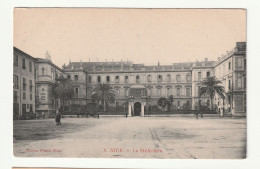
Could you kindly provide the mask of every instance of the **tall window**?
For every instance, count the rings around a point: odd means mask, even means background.
[[[119,76],[116,76],[115,79],[116,83],[119,83]]]
[[[236,59],[237,65],[239,67],[243,66],[242,65],[242,60],[239,58]]]
[[[79,88],[75,88],[75,95],[78,96],[79,92]]]
[[[240,88],[242,87],[242,79],[240,75],[237,80],[237,87]]]
[[[128,94],[128,88],[125,88],[125,95],[127,98]]]
[[[129,83],[129,79],[128,76],[125,76],[125,83]]]
[[[230,61],[228,65],[230,65],[228,67],[230,71],[231,69],[231,63]]]
[[[191,95],[190,90],[191,92],[190,88],[186,88],[186,96],[190,96]]]
[[[106,82],[109,83],[110,83],[110,76],[106,76]]]
[[[14,87],[15,89],[19,89],[19,80],[17,75],[15,75],[13,76],[14,80],[13,78]]]
[[[160,96],[161,96],[161,88],[157,88],[157,95]]]
[[[71,79],[71,76],[69,75],[66,76],[68,77],[66,78]]]
[[[23,99],[26,99],[26,92],[23,92]]]
[[[244,76],[244,89],[246,89],[246,78]]]
[[[152,95],[152,89],[148,89],[147,95],[150,96]]]
[[[187,75],[186,77],[186,81],[189,82],[190,82],[191,78],[190,80],[190,75]]]
[[[201,72],[198,72],[198,79],[200,82],[201,78]]]
[[[198,95],[201,87],[201,86],[198,86]]]
[[[231,80],[228,80],[228,89],[231,90]]]
[[[22,67],[25,71],[26,67],[26,62],[24,57],[22,60]]]
[[[42,69],[42,75],[45,75],[45,70],[43,66]],[[68,74],[68,76],[69,76],[69,75]]]
[[[97,78],[97,82],[100,83],[101,81],[101,76],[98,76]]]
[[[170,82],[171,80],[171,76],[169,75],[167,75],[167,82]]]
[[[92,80],[90,75],[89,77],[88,75],[88,82],[91,83],[91,79]]]
[[[140,83],[140,78],[138,74],[136,77],[136,83]]]
[[[207,75],[207,77],[210,77],[210,72],[208,70]]]
[[[52,68],[51,73],[51,79],[52,81],[55,80],[54,77],[54,70]]]
[[[162,82],[162,75],[158,75],[158,82]]]
[[[14,99],[13,97],[14,102],[17,102],[17,91],[15,89],[14,91],[13,95],[14,93]]]
[[[32,63],[33,62],[29,61],[29,72],[32,72]]]
[[[78,81],[78,75],[74,75],[74,79],[77,83]]]
[[[168,88],[166,89],[167,97],[169,97],[171,93],[170,92],[171,88]]]
[[[14,65],[17,66],[18,66],[18,61],[19,63],[18,59],[18,56],[19,55],[15,54],[14,61]]]
[[[244,70],[246,70],[246,59],[244,59]]]
[[[26,91],[26,80],[27,79],[23,78],[23,91]]]
[[[147,81],[150,82],[152,81],[152,76],[150,75],[147,76]]]
[[[176,81],[179,82],[180,82],[180,75],[176,75]]]
[[[33,88],[32,84],[32,80],[29,81],[30,84],[29,89],[30,87],[30,91],[31,93]]]
[[[30,93],[30,100],[32,100],[32,93]]]
[[[118,88],[116,88],[116,96],[119,97],[120,95],[120,89]]]
[[[177,96],[180,96],[180,88],[177,88]]]

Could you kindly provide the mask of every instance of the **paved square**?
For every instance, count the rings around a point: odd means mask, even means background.
[[[98,158],[155,158],[208,159],[237,159],[246,157],[246,119],[225,119],[206,117],[202,119],[196,119],[190,115],[186,117],[131,117],[127,118],[119,117],[101,117],[100,119],[92,118],[66,118],[62,119],[62,126],[55,126],[54,119],[33,120],[25,121],[14,121],[14,155],[21,157],[75,157]]]

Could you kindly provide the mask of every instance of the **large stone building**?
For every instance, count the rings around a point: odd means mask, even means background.
[[[201,86],[200,82],[205,78],[209,76],[215,76],[222,81],[227,93],[225,101],[216,96],[213,103],[219,113],[245,114],[246,110],[246,42],[237,42],[236,47],[226,55],[221,57],[216,61],[208,61],[208,59],[198,62],[175,63],[170,65],[161,65],[151,66],[147,66],[143,64],[135,64],[129,61],[111,62],[71,62],[60,69],[49,60],[47,55],[46,59],[35,59],[36,75],[36,95],[47,100],[42,100],[41,105],[36,108],[37,111],[50,110],[54,110],[60,106],[56,106],[50,91],[52,85],[55,81],[54,77],[63,75],[72,80],[75,87],[74,91],[75,95],[70,104],[86,105],[92,102],[91,97],[93,88],[100,83],[109,83],[114,89],[116,96],[115,104],[109,106],[118,106],[129,105],[127,106],[129,116],[134,115],[144,116],[145,110],[148,106],[156,105],[159,98],[173,96],[174,100],[173,105],[173,109],[183,109],[184,104],[190,105],[193,110],[199,102],[203,105],[210,107],[210,101],[208,96],[198,97],[198,91]],[[50,92],[43,95],[42,90]],[[45,69],[47,71],[42,74]]]

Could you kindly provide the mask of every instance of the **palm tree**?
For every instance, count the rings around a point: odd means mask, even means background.
[[[225,90],[223,86],[219,85],[219,84],[223,83],[219,80],[217,80],[215,76],[211,77],[208,77],[203,80],[201,84],[202,86],[199,90],[199,95],[198,93],[199,98],[203,95],[205,94],[210,96],[211,105],[210,106],[211,111],[213,108],[213,96],[214,98],[215,94],[217,94],[223,99],[225,99],[224,93],[225,95]]]
[[[106,110],[105,105],[109,103],[114,103],[115,99],[115,96],[113,88],[108,84],[103,84],[105,83],[101,84],[95,85],[97,86],[93,89],[92,100],[93,102],[99,104],[97,103],[101,103],[103,105],[103,109],[104,111]]]

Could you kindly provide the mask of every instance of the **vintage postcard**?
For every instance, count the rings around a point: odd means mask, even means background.
[[[15,157],[109,158],[184,159],[244,159],[247,155],[247,74],[246,9],[159,9],[107,8],[14,8],[13,20],[13,152]]]

